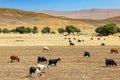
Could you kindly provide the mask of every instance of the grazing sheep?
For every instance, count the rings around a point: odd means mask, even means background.
[[[110,53],[112,54],[113,53],[118,53],[118,50],[114,48],[112,48]]]
[[[74,46],[74,43],[70,42],[70,46]]]
[[[55,66],[59,60],[60,61],[62,60],[60,58],[56,59],[50,59],[48,65],[49,66],[51,66],[53,63],[54,65]]]
[[[78,39],[78,42],[80,42],[82,41]]]
[[[105,46],[105,43],[101,43],[101,46]]]
[[[72,38],[67,38],[70,40]]]
[[[42,72],[38,69],[40,68],[34,67],[30,67],[29,70],[30,77],[32,74],[33,73],[39,74],[39,78],[42,74]]]
[[[93,38],[90,39],[93,40]]]
[[[72,38],[75,40],[76,40],[76,38]]]
[[[40,62],[46,62],[47,64],[47,59],[46,58],[42,56],[38,56],[37,62],[39,63]]]
[[[43,51],[49,51],[49,48],[47,47],[43,47]]]
[[[83,42],[85,41],[83,40],[82,40]]]
[[[100,40],[100,38],[97,39]]]
[[[72,42],[70,39],[69,42]]]
[[[20,62],[19,61],[21,60],[17,57],[19,56],[13,55],[11,57],[10,55],[11,62],[16,61]]]
[[[84,52],[84,57],[86,57],[86,56],[90,57],[90,53],[87,51]]]
[[[113,65],[117,66],[116,62],[112,59],[107,59],[106,57],[105,62],[106,66],[113,66]]]
[[[40,71],[41,69],[42,74],[43,72],[46,73],[46,69],[49,67],[45,65],[38,64],[37,67]]]

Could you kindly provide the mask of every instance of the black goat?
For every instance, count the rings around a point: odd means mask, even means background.
[[[82,41],[78,39],[78,42],[80,42]]]
[[[105,59],[105,62],[106,66],[113,66],[113,65],[117,66],[116,62],[112,59]]]
[[[59,60],[60,61],[62,60],[60,58],[56,59],[50,59],[48,65],[49,66],[50,64],[50,67],[53,63],[54,65],[55,66]]]
[[[86,56],[90,57],[90,53],[87,51],[84,52],[84,57],[86,57]]]
[[[105,43],[101,43],[101,46],[105,46]]]
[[[74,43],[70,42],[70,46],[74,46]]]
[[[46,58],[42,56],[38,56],[37,62],[39,63],[40,62],[46,62],[47,64],[47,59]]]

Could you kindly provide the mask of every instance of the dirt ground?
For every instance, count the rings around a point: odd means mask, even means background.
[[[95,36],[92,36],[92,34],[78,35],[74,36],[72,35],[66,36],[58,34],[52,35],[54,34],[46,34],[48,35],[44,34],[44,35],[37,33],[39,34],[33,34],[35,35],[31,34],[0,34],[0,46],[69,46],[69,39],[67,38],[70,38],[71,42],[72,42],[76,45],[74,46],[99,46],[102,44],[100,43],[105,43],[105,45],[110,46],[120,46],[120,38],[119,36],[120,34],[116,35],[108,36],[99,37]],[[81,42],[78,42],[78,40],[81,40]],[[93,40],[90,39],[93,38]],[[100,38],[99,40],[97,39]]]
[[[42,49],[44,47],[40,46],[42,47],[23,47],[21,46],[17,47],[13,46],[14,47],[0,47],[0,80],[120,80],[120,54],[109,54],[111,48],[117,48],[119,52],[120,51],[120,47],[118,46],[74,46],[76,47],[64,46],[55,47],[50,46],[50,51],[48,52],[43,52]],[[36,66],[37,64],[37,57],[39,56],[42,55],[46,57],[47,59],[60,58],[61,58],[61,62],[60,60],[55,67],[51,67],[47,69],[47,73],[43,73],[41,77],[38,78],[37,76],[33,74],[32,77],[29,77],[29,67],[32,66]],[[115,60],[117,62],[118,66],[110,67],[106,67],[105,64],[105,58],[111,58]],[[9,57],[14,54],[14,55],[18,55],[20,58],[20,62],[10,62],[10,58]],[[89,51],[91,54],[91,58],[83,57],[83,53],[84,51]],[[46,63],[41,63],[44,64]]]

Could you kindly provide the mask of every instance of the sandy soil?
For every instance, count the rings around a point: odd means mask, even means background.
[[[120,72],[120,68],[119,63],[120,65],[120,60],[119,58],[120,54],[109,54],[111,48],[117,48],[119,52],[120,51],[120,47],[119,49],[120,43],[120,39],[118,36],[120,35],[104,37],[99,37],[88,35],[81,35],[77,36],[69,35],[71,36],[55,35],[48,35],[34,34],[36,35],[30,34],[23,34],[25,35],[19,34],[0,34],[0,80],[74,80],[120,80],[120,75],[119,77]],[[46,57],[47,59],[51,59],[60,57],[62,60],[59,62],[58,62],[57,66],[53,67],[47,69],[47,73],[43,73],[43,75],[39,78],[35,76],[37,75],[32,75],[32,77],[29,77],[29,71],[28,71],[30,66],[36,66],[37,64],[37,57],[39,56],[42,55]],[[105,58],[114,58],[118,65],[117,67],[106,67],[105,64]],[[15,62],[11,63],[9,57],[14,54],[14,55],[18,55],[20,58],[20,62]],[[86,51],[90,51],[91,55],[91,58],[84,58],[83,56],[83,52]],[[51,49],[50,50],[49,52],[43,52],[42,50],[43,46],[47,46]],[[71,41],[76,45],[73,47],[69,46],[69,42],[68,38],[71,38]],[[107,45],[105,46],[101,46],[101,43],[105,43]],[[78,39],[82,41],[83,42],[77,42]],[[94,39],[92,40],[91,41],[91,36]],[[97,39],[100,38],[100,40]]]
[[[116,46],[84,46],[78,47],[80,46],[70,47],[71,46],[61,47],[63,46],[55,47],[51,46],[49,52],[43,52],[42,49],[44,47],[0,47],[0,80],[120,80],[120,57],[119,59],[120,54],[108,54],[110,53],[110,49],[113,48],[113,47],[118,49],[119,52],[120,50],[120,48]],[[48,59],[59,58],[57,57],[61,58],[61,61],[57,63],[57,66],[48,68],[47,71],[47,73],[43,73],[43,75],[42,76],[38,78],[37,75],[32,75],[32,77],[29,77],[29,71],[28,71],[30,66],[36,66],[37,64],[37,56],[39,56],[42,55],[46,57]],[[111,58],[113,59],[117,62],[118,66],[110,67],[106,67],[105,64],[105,60],[106,56],[107,58]],[[10,61],[9,57],[13,54],[18,55],[20,58],[20,62],[10,62]],[[86,58],[83,57],[83,53],[84,51],[88,51],[91,53],[91,57],[89,58],[86,57]]]
[[[71,40],[75,45],[76,46],[98,46],[102,44],[100,43],[105,43],[105,45],[110,46],[120,46],[120,39],[119,37],[114,35],[114,36],[100,37],[92,36],[87,34],[87,35],[72,36],[74,35],[65,36],[56,34],[55,35],[49,34],[50,35],[35,34],[36,35],[30,34],[0,34],[0,46],[69,46],[69,39],[67,38],[71,38]],[[78,43],[78,39],[82,41]],[[93,38],[93,40],[90,39]],[[100,38],[100,40],[97,39]],[[75,37],[75,41],[74,39]],[[68,39],[65,39],[66,38]]]

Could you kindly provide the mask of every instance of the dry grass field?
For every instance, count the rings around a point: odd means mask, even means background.
[[[50,51],[48,52],[43,52],[42,49],[44,47],[35,46],[37,47],[30,47],[26,46],[22,47],[22,46],[17,47],[13,46],[14,47],[0,47],[0,80],[120,80],[120,54],[109,54],[111,48],[117,48],[119,52],[120,50],[119,46],[77,46],[73,47],[67,46],[60,46],[54,47],[56,46],[50,46]],[[41,77],[36,77],[36,75],[32,75],[32,77],[29,77],[29,71],[28,71],[30,66],[36,66],[37,64],[37,56],[39,56],[42,55],[44,56],[48,59],[59,58],[57,57],[61,58],[61,61],[57,63],[57,66],[48,68],[47,71],[47,73],[43,73]],[[105,64],[105,58],[111,58],[115,60],[117,62],[118,66],[110,67],[106,67]],[[9,57],[14,54],[17,55],[20,57],[20,62],[10,62],[10,58]],[[84,51],[89,51],[91,54],[91,58],[83,57],[83,53]]]

